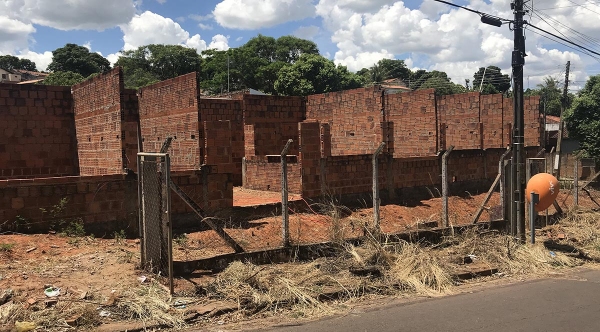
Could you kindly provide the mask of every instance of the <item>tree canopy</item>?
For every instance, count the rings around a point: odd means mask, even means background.
[[[579,94],[574,100],[572,106],[565,114],[565,122],[570,137],[579,141],[582,150],[590,157],[600,159],[600,74],[589,78],[584,87]]]
[[[66,86],[71,86],[80,83],[86,79],[81,74],[73,72],[62,72],[54,72],[49,74],[41,83],[45,85]]]
[[[391,78],[402,79],[407,85],[412,73],[403,60],[389,59],[382,59],[368,69],[364,68],[356,73],[363,77],[367,83],[379,83]]]
[[[141,46],[134,50],[125,51],[119,58],[115,65],[123,68],[125,79],[125,86],[128,88],[139,88],[160,81],[172,78],[192,72],[200,70],[201,59],[194,49],[178,45],[172,45],[150,44],[152,45]]]
[[[276,95],[275,84],[281,69],[294,63],[299,60],[301,56],[308,54],[319,55],[319,50],[314,42],[291,36],[283,36],[277,39],[270,37],[259,35],[249,40],[246,44],[237,48],[224,51],[209,50],[202,52],[203,61],[201,74],[202,88],[212,93],[220,93],[227,90],[228,86],[230,91],[240,90],[246,88],[252,88]]]
[[[480,67],[478,71],[474,73],[473,88],[475,90],[479,90],[480,85],[482,88],[482,94],[506,93],[511,87],[511,80],[508,74],[502,74],[501,69],[495,66],[488,66],[486,67]]]
[[[561,111],[562,103],[562,92],[559,86],[559,82],[551,76],[545,77],[542,83],[537,85],[537,89],[528,89],[524,92],[526,96],[536,95],[540,96],[540,108],[542,112],[546,112],[547,115],[559,116]],[[574,98],[574,94],[567,94],[566,107],[569,108],[572,103]]]
[[[348,89],[357,88],[363,86],[363,82],[360,76],[349,72],[346,67],[341,66],[337,66],[330,60],[318,55],[308,54],[303,54],[293,65],[284,67],[280,70],[278,79],[275,82],[275,89],[278,94],[304,96],[314,94],[337,91]]]
[[[436,94],[441,95],[445,95],[456,94],[466,92],[466,88],[461,85],[456,84],[451,82],[449,78],[441,76],[435,76],[428,79],[422,84],[420,85],[419,89],[427,89],[432,88],[436,89]]]
[[[10,55],[0,55],[0,68],[7,70],[20,70],[37,71],[35,63],[28,59],[21,59],[17,57]]]
[[[65,46],[57,49],[52,52],[53,56],[52,61],[48,67],[48,70],[52,72],[70,72],[77,73],[84,77],[87,77],[92,74],[97,73],[102,73],[111,69],[110,62],[99,54],[91,52],[85,47],[74,44],[66,44]]]

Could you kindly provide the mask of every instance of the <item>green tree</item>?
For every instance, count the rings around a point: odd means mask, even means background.
[[[21,59],[17,57],[10,55],[0,55],[0,68],[7,70],[20,70],[37,71],[35,63],[28,59]]]
[[[403,60],[391,59],[382,59],[368,69],[366,68],[361,69],[357,74],[365,78],[368,83],[379,83],[385,80],[395,78],[403,80],[407,85],[411,77],[411,72]]]
[[[201,53],[204,60],[203,67],[201,74],[202,80],[201,87],[213,93],[219,93],[227,90],[228,84],[230,92],[245,88],[253,88],[271,94],[277,93],[274,85],[279,75],[281,69],[294,63],[303,55],[319,55],[319,50],[314,42],[291,36],[283,36],[277,39],[259,34],[240,47],[224,51],[208,50]]]
[[[361,77],[348,71],[346,67],[342,66],[337,66],[331,61],[319,55],[305,54],[300,57],[293,65],[284,67],[280,70],[278,78],[275,83],[275,89],[279,95],[287,95],[306,96],[306,95],[330,92],[361,87],[363,85],[363,81]]]
[[[436,90],[436,94],[441,95],[445,95],[456,94],[466,92],[466,90],[464,86],[456,84],[452,82],[447,77],[439,76],[435,76],[437,77],[432,77],[420,85],[419,89],[426,89],[433,88]]]
[[[91,52],[85,47],[74,44],[67,44],[63,47],[55,50],[51,53],[53,53],[52,61],[48,67],[48,70],[52,72],[74,72],[86,77],[94,73],[102,73],[111,69],[110,62],[99,54]]]
[[[440,78],[446,81],[450,82],[450,80],[445,72],[434,70],[430,72],[423,69],[419,69],[411,72],[409,80],[407,84],[411,89],[416,90],[420,88],[422,84],[423,84],[427,81],[432,78]]]
[[[159,81],[168,79],[196,71],[200,71],[201,63],[201,59],[196,50],[178,45],[168,45],[152,44],[139,47],[134,50],[124,51],[115,64],[123,68],[125,84],[126,88],[139,88]]]
[[[582,149],[590,157],[600,159],[600,74],[589,78],[584,87],[580,92],[578,96],[574,99],[572,107],[565,113],[565,122],[570,137],[579,141]]]
[[[86,79],[81,74],[73,72],[62,72],[53,72],[48,75],[41,83],[45,85],[64,86],[71,86],[82,82]]]
[[[498,93],[505,93],[510,89],[511,85],[511,80],[508,74],[502,74],[501,69],[495,66],[489,66],[485,67],[480,67],[478,71],[474,73],[473,88],[478,91],[481,85],[491,85],[496,89],[487,88],[487,92]]]
[[[292,63],[298,60],[302,54],[313,54],[318,55],[319,51],[317,46],[313,41],[306,40],[292,36],[282,36],[276,40],[276,48],[275,52],[276,56],[276,60],[285,63]]]

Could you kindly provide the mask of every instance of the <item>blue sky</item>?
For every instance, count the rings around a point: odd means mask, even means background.
[[[382,58],[404,59],[409,67],[446,71],[455,82],[463,84],[480,67],[495,65],[510,74],[510,53],[512,49],[512,35],[507,26],[497,28],[480,24],[478,15],[429,0],[417,1],[371,0],[52,0],[13,0],[0,2],[0,54],[11,54],[31,59],[42,69],[51,61],[51,51],[68,43],[84,45],[113,61],[117,59],[120,51],[151,43],[181,44],[201,51],[208,48],[226,49],[239,46],[258,34],[276,37],[293,34],[316,42],[322,54],[354,71],[370,66]],[[548,0],[540,4],[536,2],[528,21],[553,33],[563,35],[596,50],[600,48],[600,44],[577,38],[575,31],[594,37],[600,35],[599,4],[591,0]],[[548,75],[561,79],[566,61],[572,61],[571,80],[582,83],[590,75],[600,73],[599,62],[590,57],[528,31],[527,36],[528,57],[525,71],[526,83],[533,87]],[[508,18],[512,16],[509,0],[462,0],[454,2],[474,9]],[[574,91],[579,88],[576,82],[573,86]]]

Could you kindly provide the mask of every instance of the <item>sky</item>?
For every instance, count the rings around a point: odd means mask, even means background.
[[[510,74],[511,53],[513,48],[512,35],[508,24],[498,27],[482,24],[477,14],[430,0],[417,1],[369,0],[47,0],[0,0],[0,54],[11,54],[34,61],[39,70],[44,70],[52,59],[52,51],[69,43],[79,44],[101,54],[114,63],[122,51],[153,43],[185,45],[200,51],[213,48],[223,50],[241,45],[259,34],[275,37],[290,35],[312,40],[317,44],[322,55],[353,71],[370,66],[384,58],[405,60],[410,69],[444,70],[455,83],[465,84],[465,79],[473,80],[473,74],[478,68],[493,65]],[[533,25],[600,52],[600,0],[527,0],[526,5],[533,8],[526,18]],[[565,63],[571,60],[570,91],[575,92],[582,87],[589,76],[600,74],[599,60],[541,36],[528,28],[526,36],[525,88],[535,88],[547,75],[564,82]],[[513,18],[509,0],[452,0],[457,4],[504,18]]]

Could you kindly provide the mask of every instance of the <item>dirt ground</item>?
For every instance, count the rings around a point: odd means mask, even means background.
[[[55,308],[58,315],[46,319],[60,319],[62,328],[52,330],[65,331],[76,328],[84,322],[91,325],[80,326],[78,330],[88,330],[91,326],[116,322],[139,321],[141,315],[151,315],[151,312],[136,312],[133,305],[119,304],[118,309],[114,309],[116,299],[125,298],[125,294],[147,294],[151,288],[149,277],[143,284],[139,278],[145,273],[135,269],[140,259],[139,241],[132,239],[123,239],[117,235],[114,239],[101,239],[90,237],[69,237],[53,234],[22,235],[18,234],[0,234],[0,331],[13,329],[13,325],[1,325],[15,317],[26,319]],[[337,210],[338,218],[323,206],[311,206],[315,213],[290,214],[290,230],[292,243],[316,243],[364,235],[364,224],[372,221],[372,208],[350,210],[341,208]],[[432,198],[414,206],[386,205],[381,207],[381,226],[384,233],[400,232],[424,227],[424,223],[440,220],[441,198]],[[260,219],[225,230],[248,251],[277,247],[281,245],[281,217],[275,216]],[[211,230],[186,234],[178,234],[174,241],[174,260],[189,260],[210,257],[232,252],[222,240]],[[451,197],[449,201],[451,223],[455,225],[469,223],[484,198],[484,194],[466,197]],[[174,280],[178,296],[192,296],[198,284],[213,280],[213,276],[196,275],[190,278]],[[277,194],[236,189],[236,205],[252,204],[252,199],[276,203],[280,198]],[[10,289],[13,293],[12,303],[18,303],[19,307],[7,313],[2,311],[2,292]],[[499,204],[499,196],[494,194],[484,210],[480,220],[489,220]],[[60,295],[57,299],[46,296],[44,290],[53,286],[60,289]],[[173,302],[166,291],[158,287],[155,291],[166,303]],[[570,198],[563,192],[557,201],[568,203]],[[178,315],[176,308],[166,305],[165,311]],[[593,204],[580,197],[580,204]],[[202,305],[205,300],[195,298],[195,302]],[[87,310],[83,320],[80,308]],[[46,321],[47,326],[53,326],[51,321]],[[47,329],[38,325],[38,331]],[[315,212],[330,212],[328,215]]]
[[[280,203],[282,198],[281,193],[277,192],[266,191],[262,191],[247,189],[240,187],[234,187],[233,194],[234,201],[233,204],[235,206],[254,206],[258,205],[276,203]],[[288,196],[288,200],[290,201],[301,200],[301,195],[297,194],[289,193]]]

